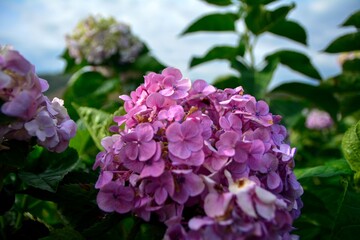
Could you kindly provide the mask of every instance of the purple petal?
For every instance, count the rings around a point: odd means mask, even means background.
[[[155,93],[150,94],[146,100],[146,105],[149,107],[158,107],[158,108],[162,107],[165,101],[164,96],[159,93],[155,92]]]
[[[205,197],[204,204],[204,210],[207,216],[212,217],[219,217],[224,215],[232,198],[233,195],[230,193],[226,193],[220,194],[213,192],[214,193],[210,193]]]
[[[164,96],[170,96],[174,94],[174,89],[172,88],[166,88],[158,92]]]
[[[168,196],[168,191],[167,193],[166,189],[162,188],[158,188],[155,192],[154,198],[155,196],[155,202],[160,205],[164,203],[166,200]]]
[[[192,152],[188,149],[187,144],[184,142],[177,143],[169,142],[168,147],[169,151],[175,156],[182,159],[186,159],[190,157]]]
[[[250,194],[246,192],[241,192],[237,194],[237,197],[236,201],[239,207],[248,215],[255,218],[257,217],[257,215],[254,208],[253,203],[253,199],[252,201]]]
[[[2,112],[7,115],[9,116],[18,117],[27,120],[32,118],[36,112],[35,98],[34,97],[32,93],[28,91],[23,91],[16,95],[16,96],[12,101],[4,103],[1,108]]]
[[[262,217],[269,221],[275,217],[275,205],[271,204],[272,205],[267,205],[260,202],[257,202],[255,205],[257,213]]]
[[[265,101],[261,100],[257,102],[256,105],[256,111],[261,115],[265,115],[269,113],[269,107],[267,103]]]
[[[149,159],[155,154],[156,150],[156,145],[157,145],[155,141],[153,140],[149,142],[142,142],[139,147],[139,158],[138,156],[139,161],[145,161]]]
[[[186,187],[188,192],[190,196],[194,196],[198,195],[204,190],[205,186],[204,182],[203,182],[202,178],[197,175],[193,173],[190,173],[185,175],[186,183]]]
[[[267,177],[267,185],[269,188],[270,189],[275,189],[280,186],[281,182],[281,180],[278,174],[274,172],[270,172]]]
[[[200,135],[200,131],[201,127],[200,124],[192,120],[190,120],[183,122],[181,125],[181,131],[183,135],[186,139],[190,139],[199,135]]]
[[[184,138],[181,129],[181,124],[177,122],[173,122],[166,130],[166,136],[169,142],[176,142],[183,141]]]
[[[194,217],[195,218],[191,218],[188,224],[189,228],[196,231],[203,227],[203,226],[210,225],[214,224],[214,219],[212,218],[206,217],[202,218]]]
[[[135,129],[136,134],[137,132],[138,140],[140,141],[147,142],[151,140],[152,140],[154,133],[153,129],[150,123],[142,123],[144,124],[139,124]]]
[[[129,144],[128,142],[125,148],[125,151],[126,155],[129,159],[134,160],[138,157],[139,149],[138,144],[136,143],[130,142]]]
[[[151,176],[154,177],[158,177],[163,173],[165,168],[165,164],[163,160],[159,160],[157,161],[153,161],[151,165],[145,164],[143,170],[141,171],[140,178],[143,178]]]
[[[276,199],[276,196],[270,192],[262,188],[257,186],[255,189],[256,196],[264,203],[269,204],[274,203]]]
[[[103,187],[110,182],[111,182],[111,181],[113,177],[113,173],[109,171],[102,171],[100,174],[100,175],[95,185],[95,188],[98,189],[99,189]]]
[[[199,135],[197,136],[192,138],[186,141],[187,148],[193,152],[194,152],[198,151],[202,149],[204,144],[203,137],[202,139],[201,135]]]

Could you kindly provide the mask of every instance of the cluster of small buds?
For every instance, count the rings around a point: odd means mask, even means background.
[[[47,81],[38,77],[35,73],[35,67],[16,51],[7,46],[3,47],[0,46],[0,104],[1,110],[0,115],[1,119],[0,124],[0,150],[7,147],[3,144],[9,140],[28,141],[33,138],[36,138],[38,144],[45,147],[51,151],[60,152],[64,151],[67,147],[71,138],[74,137],[76,130],[76,123],[68,116],[67,111],[63,106],[63,101],[55,97],[51,102],[43,93],[49,87]]]
[[[331,117],[327,112],[321,110],[315,109],[313,109],[308,113],[305,124],[308,129],[312,129],[319,130],[331,128],[333,125],[333,121]]]
[[[66,36],[66,42],[69,55],[79,63],[85,60],[91,64],[100,65],[114,56],[118,56],[118,60],[120,64],[133,62],[138,56],[144,48],[144,44],[136,37],[132,34],[129,26],[123,23],[119,23],[113,18],[104,18],[100,16],[90,16],[79,22],[72,34]]]
[[[119,96],[124,102],[125,115],[113,118],[117,125],[110,128],[114,135],[106,137],[101,142],[104,150],[97,155],[93,169],[100,168],[100,174],[95,186],[99,190],[97,202],[102,211],[124,213],[130,212],[147,221],[153,216],[168,226],[164,239],[241,239],[245,238],[264,239],[290,238],[293,220],[299,216],[302,205],[300,197],[304,191],[293,173],[295,150],[285,142],[287,135],[285,127],[279,124],[281,117],[269,113],[269,107],[263,100],[257,101],[253,96],[245,94],[242,88],[220,90],[202,80],[197,80],[192,84],[190,80],[182,77],[180,70],[171,67],[163,70],[161,74],[150,73],[144,77],[145,82],[129,95]]]

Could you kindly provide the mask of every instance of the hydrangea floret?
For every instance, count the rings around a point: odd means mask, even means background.
[[[286,143],[287,131],[280,123],[281,117],[270,113],[268,104],[245,93],[242,87],[220,90],[202,80],[197,80],[193,83],[182,75],[178,69],[170,67],[163,70],[161,74],[150,73],[144,77],[144,83],[129,95],[119,96],[124,102],[125,115],[114,117],[117,126],[110,127],[114,134],[106,137],[102,140],[103,151],[98,154],[93,169],[100,168],[100,173],[96,186],[99,190],[97,197],[98,206],[105,212],[131,213],[147,221],[154,218],[166,224],[167,228],[164,239],[291,239],[292,222],[299,216],[302,205],[300,197],[304,191],[293,173],[295,148]]]
[[[55,98],[51,101],[42,93],[47,90],[49,86],[46,80],[40,78],[36,75],[34,66],[29,62],[17,51],[8,46],[0,47],[0,104],[1,110],[0,115],[1,119],[0,126],[0,150],[6,148],[6,141],[10,140],[29,141],[36,138],[37,143],[51,151],[60,152],[64,151],[68,146],[70,139],[75,136],[76,128],[76,123],[69,117],[61,99]]]
[[[129,63],[133,62],[138,56],[144,48],[144,44],[136,37],[132,33],[130,28],[127,24],[118,22],[112,17],[106,18],[99,15],[95,16],[90,15],[90,16],[79,22],[71,34],[66,36],[66,44],[70,56],[75,59],[77,63],[81,63],[84,60],[91,64],[99,65],[113,57],[117,57],[120,64]]]

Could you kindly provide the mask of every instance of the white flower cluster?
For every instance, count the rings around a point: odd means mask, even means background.
[[[139,39],[132,34],[129,26],[123,23],[119,23],[112,17],[108,18],[104,18],[100,16],[90,16],[79,22],[71,34],[66,36],[66,42],[69,54],[73,58],[79,63],[85,60],[89,63],[98,65],[103,63],[113,57],[118,58],[119,63],[129,63],[135,60],[143,49],[144,45]]]

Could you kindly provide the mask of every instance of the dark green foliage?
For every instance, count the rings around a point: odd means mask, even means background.
[[[333,41],[330,45],[326,47],[327,48],[323,51],[330,53],[337,53],[353,51],[358,50],[360,49],[360,32],[355,32],[357,33],[350,33],[342,36]]]
[[[290,50],[281,50],[267,56],[266,59],[268,61],[274,59],[278,59],[280,63],[299,73],[303,74],[314,79],[321,80],[321,77],[319,73],[316,69],[312,64],[309,58],[309,57],[302,53]]]
[[[253,34],[258,35],[267,31],[274,27],[281,21],[285,19],[287,15],[295,6],[295,5],[282,6],[278,8],[273,11],[266,10],[263,6],[259,5],[255,6],[250,7],[245,18],[245,23],[248,28]]]
[[[212,4],[218,6],[227,6],[232,4],[232,1],[230,0],[202,0],[210,4]]]
[[[230,13],[217,13],[213,14],[210,14],[202,17],[198,19],[190,25],[187,29],[182,32],[182,36],[183,35],[195,32],[204,31],[213,31],[217,32],[222,31],[234,31],[235,29],[235,21],[237,18],[236,14]]]
[[[346,19],[342,25],[343,26],[353,26],[357,28],[360,28],[360,11],[357,11],[355,12]]]

